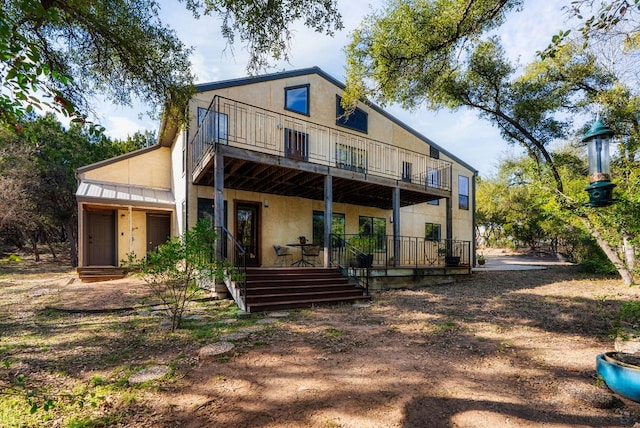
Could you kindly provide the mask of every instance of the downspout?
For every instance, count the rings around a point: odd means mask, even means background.
[[[189,154],[189,134],[188,129],[183,130],[184,134],[183,144],[185,144],[185,202],[184,200],[185,208],[183,229],[183,233],[188,229],[189,207],[190,181],[191,174],[190,171],[191,162],[191,158]]]
[[[478,175],[478,171],[476,170],[473,175],[473,179],[471,184],[473,197],[472,202],[473,202],[472,207],[473,208],[472,213],[472,235],[471,233],[472,239],[471,247],[472,255],[472,266],[476,267],[477,258],[476,249],[477,236],[476,235],[477,228],[476,227],[476,183]]]

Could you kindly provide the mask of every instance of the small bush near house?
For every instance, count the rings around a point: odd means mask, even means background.
[[[222,278],[223,266],[222,262],[215,259],[215,243],[217,235],[210,222],[206,220],[200,220],[192,229],[188,230],[180,237],[175,237],[158,247],[156,251],[148,253],[145,258],[138,260],[135,254],[130,254],[128,260],[123,263],[141,274],[146,283],[151,289],[154,295],[160,299],[166,308],[171,320],[171,330],[175,331],[179,326],[187,305],[196,295],[200,290],[198,283],[205,279]]]

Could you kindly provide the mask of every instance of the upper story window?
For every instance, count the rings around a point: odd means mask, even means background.
[[[341,97],[336,95],[336,123],[337,125],[368,134],[368,114],[364,111],[358,108],[355,109],[350,115],[346,116],[344,110],[341,105]]]
[[[458,178],[459,196],[459,209],[464,210],[469,210],[469,177],[460,175]]]
[[[298,113],[309,116],[310,107],[309,100],[309,93],[310,85],[306,84],[307,85],[302,85],[285,88],[285,109]]]

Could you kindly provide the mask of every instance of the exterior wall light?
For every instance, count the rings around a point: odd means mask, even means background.
[[[608,126],[604,125],[599,118],[592,126],[581,141],[587,144],[589,171],[589,177],[590,185],[585,189],[589,194],[589,202],[586,204],[591,207],[606,207],[618,201],[611,198],[615,184],[611,183],[609,146],[614,133]]]

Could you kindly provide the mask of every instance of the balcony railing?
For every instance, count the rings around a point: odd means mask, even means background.
[[[352,171],[374,176],[413,183],[428,188],[446,191],[451,191],[451,163],[417,152],[369,138],[363,135],[319,124],[257,107],[222,97],[216,96],[204,115],[198,115],[199,127],[192,141],[192,159],[195,171],[204,167],[205,159],[210,157],[214,144],[223,144],[255,151]]]
[[[339,235],[331,234],[331,261],[333,265],[348,267],[363,268],[369,266],[388,268],[397,267],[425,268],[432,267],[469,267],[471,263],[471,242],[459,240],[432,240],[419,237],[400,236],[396,239],[389,235]]]

